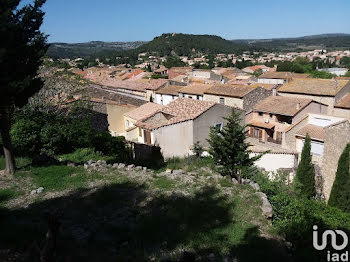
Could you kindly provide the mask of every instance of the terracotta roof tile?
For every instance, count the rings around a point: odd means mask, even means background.
[[[146,129],[151,130],[170,125],[190,120],[192,120],[196,118],[208,110],[216,104],[213,102],[203,101],[184,98],[178,98],[170,103],[159,111],[150,116],[147,117],[135,123],[135,125]],[[157,122],[153,121],[152,117],[156,117],[157,114],[163,114],[163,120],[158,120]]]
[[[346,80],[323,79],[307,78],[296,78],[288,83],[283,85],[279,88],[278,92],[294,93],[303,94],[317,95],[324,96],[334,96],[347,85],[350,81]]]
[[[257,87],[252,87],[248,85],[235,85],[219,84],[221,85],[216,85],[213,87],[205,91],[205,94],[217,95],[233,97],[241,98],[245,96],[245,95],[249,93]]]
[[[149,102],[135,109],[128,112],[124,113],[124,116],[129,117],[133,119],[138,121],[138,120],[142,119],[147,116],[153,114],[159,110],[160,110],[165,106],[158,104]]]
[[[184,87],[182,86],[174,85],[171,85],[164,87],[156,91],[156,94],[172,95],[176,95],[177,96],[179,92],[178,91]]]
[[[334,105],[334,107],[339,108],[350,109],[350,93],[349,93],[346,95],[338,101],[338,103]]]
[[[254,111],[262,112],[266,112],[275,114],[291,116],[294,116],[300,111],[312,102],[312,100],[310,99],[294,98],[279,96],[270,96],[266,98],[254,108]]]
[[[198,95],[203,95],[205,91],[212,87],[213,87],[213,85],[201,84],[196,84],[192,85],[183,87],[179,90],[179,93],[191,94]]]
[[[304,137],[306,137],[307,134],[309,134],[310,138],[313,139],[317,140],[324,141],[325,136],[325,132],[323,127],[322,127],[309,124],[305,126],[296,133],[296,135]]]
[[[266,123],[258,121],[252,121],[248,123],[250,124],[248,125],[252,126],[261,127],[269,129],[272,129],[275,125],[271,123]]]
[[[267,72],[259,76],[259,78],[276,79],[291,79],[292,77],[292,73],[290,72]]]

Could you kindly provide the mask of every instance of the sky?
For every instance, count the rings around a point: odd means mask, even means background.
[[[44,6],[45,16],[42,31],[49,35],[49,42],[63,42],[72,43],[92,41],[149,41],[163,33],[172,33],[209,34],[218,35],[226,39],[268,38],[287,37],[292,37],[328,33],[350,33],[350,0],[201,0],[84,0],[47,0]],[[31,0],[23,0],[21,4],[26,4],[32,2]]]

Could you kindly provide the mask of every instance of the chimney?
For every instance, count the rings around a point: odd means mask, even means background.
[[[301,106],[299,102],[298,102],[296,106],[296,109],[299,110],[300,110]]]
[[[106,103],[106,97],[104,96],[102,96],[102,103]]]

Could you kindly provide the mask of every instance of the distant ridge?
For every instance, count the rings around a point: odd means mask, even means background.
[[[256,39],[241,39],[231,40],[232,42],[237,44],[246,45],[257,48],[261,48],[272,51],[300,51],[316,49],[346,49],[350,48],[350,34],[338,33],[332,33],[328,34],[323,34],[306,36],[286,38],[278,38]]]
[[[167,33],[154,38],[152,41],[118,42],[114,42],[92,41],[84,43],[51,43],[47,55],[53,58],[71,58],[95,56],[126,51],[139,52],[153,52],[162,55],[176,54],[177,55],[188,55],[192,49],[208,54],[227,53],[239,53],[243,51],[279,51],[283,52],[290,51],[300,51],[316,49],[350,49],[350,34],[340,33],[332,33],[297,37],[285,38],[247,39],[227,40],[215,35],[199,35],[176,33]]]

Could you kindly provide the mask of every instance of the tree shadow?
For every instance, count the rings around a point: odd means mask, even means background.
[[[0,250],[9,249],[22,255],[34,251],[30,250],[33,242],[37,242],[39,246],[43,245],[47,228],[42,218],[43,211],[54,211],[60,213],[61,231],[58,238],[56,256],[58,261],[150,261],[153,257],[155,261],[193,261],[198,258],[202,261],[207,261],[209,254],[213,253],[217,257],[222,257],[223,252],[242,261],[255,261],[259,260],[274,261],[288,261],[282,245],[278,241],[264,238],[260,236],[259,227],[251,227],[237,232],[243,236],[230,236],[241,240],[234,245],[229,236],[237,231],[228,232],[236,226],[239,221],[233,221],[234,212],[238,212],[232,202],[228,201],[227,197],[219,194],[215,187],[207,187],[190,196],[178,192],[166,193],[161,194],[157,191],[146,190],[145,186],[134,183],[127,182],[103,187],[98,189],[81,189],[67,196],[44,200],[35,203],[26,208],[11,210],[4,209],[0,213]]]

